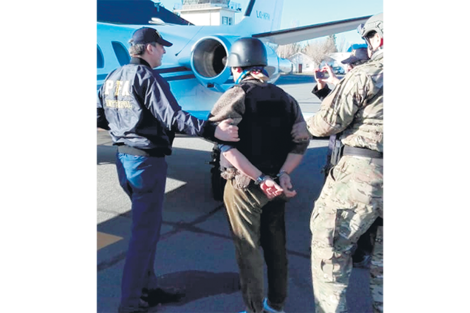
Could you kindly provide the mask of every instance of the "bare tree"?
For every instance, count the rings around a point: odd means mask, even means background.
[[[349,41],[347,41],[344,37],[340,37],[340,38],[337,42],[337,48],[338,52],[347,52],[347,50],[349,47],[350,46]]]
[[[325,38],[315,40],[311,42],[308,42],[306,46],[304,47],[303,51],[307,56],[311,57],[314,62],[315,62],[316,66],[320,66],[321,62],[327,59],[331,53],[333,53],[337,51],[335,44],[334,37],[330,36]]]
[[[333,34],[328,36],[327,40],[332,41],[329,43],[333,43],[334,51],[332,51],[332,53],[337,52],[338,52],[337,47],[337,38],[335,34]]]
[[[288,58],[297,53],[301,51],[301,47],[299,43],[293,43],[291,44],[283,45],[279,45],[276,50],[276,54],[277,53],[279,57],[284,58]]]

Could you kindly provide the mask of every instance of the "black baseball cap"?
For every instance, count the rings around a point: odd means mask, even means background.
[[[341,61],[341,63],[346,64],[353,64],[360,61],[365,61],[369,60],[369,58],[367,48],[359,48],[352,51],[350,56],[344,60]]]
[[[173,44],[163,39],[163,38],[156,29],[147,27],[143,27],[141,28],[136,30],[133,34],[132,39],[133,43],[138,44],[143,44],[155,42],[168,47],[172,46]]]

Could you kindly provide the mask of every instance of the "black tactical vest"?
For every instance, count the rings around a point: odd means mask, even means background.
[[[242,120],[239,125],[239,133],[240,141],[237,145],[238,150],[244,154],[251,163],[264,173],[270,175],[274,175],[278,173],[293,145],[291,133],[295,118],[292,106],[286,93],[277,86],[252,80],[243,81],[240,85],[246,93],[245,102],[245,112]]]

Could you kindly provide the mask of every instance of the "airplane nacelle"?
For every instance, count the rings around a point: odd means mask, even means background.
[[[273,48],[269,45],[265,44],[267,52],[268,64],[265,68],[269,76],[269,82],[274,83],[279,78],[281,74],[288,74],[291,70],[292,64],[288,59],[279,58],[277,54]]]
[[[202,85],[211,89],[213,88],[220,92],[224,92],[226,88],[223,88],[222,85],[227,83],[231,76],[230,68],[225,66],[226,60],[232,44],[239,37],[229,37],[216,35],[203,37],[196,42],[191,49],[190,64],[195,76]]]
[[[279,70],[280,72],[285,74],[289,74],[293,72],[293,65],[291,61],[287,59],[279,58]]]

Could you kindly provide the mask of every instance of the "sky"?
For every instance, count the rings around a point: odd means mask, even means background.
[[[372,15],[383,12],[383,0],[362,0],[358,1],[350,0],[284,0],[281,25],[281,29],[310,25],[338,20]],[[351,44],[364,42],[355,30],[347,32],[343,33],[337,35],[337,42],[343,39]],[[242,12],[235,15],[237,23],[241,19],[249,1],[250,0],[234,0],[234,2],[241,4]],[[160,3],[167,9],[171,11],[175,4],[180,4],[182,0],[160,0]],[[155,3],[159,0],[153,0]]]

